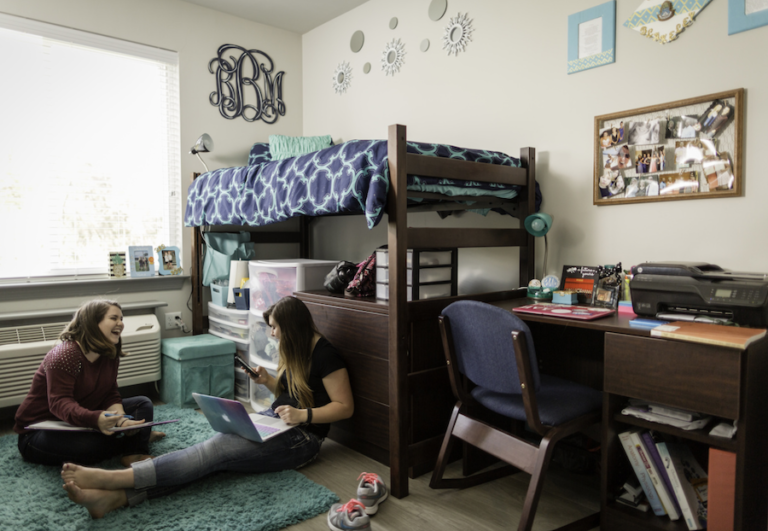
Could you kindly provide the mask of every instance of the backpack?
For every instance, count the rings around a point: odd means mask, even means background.
[[[368,297],[375,296],[376,292],[376,277],[375,260],[376,254],[375,252],[357,266],[357,271],[353,278],[344,291],[345,296],[352,297]]]

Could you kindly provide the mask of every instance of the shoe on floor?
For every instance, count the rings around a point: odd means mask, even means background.
[[[358,477],[359,483],[357,490],[357,499],[364,505],[366,514],[373,515],[377,513],[379,504],[388,498],[388,490],[382,479],[376,473],[368,473],[364,472]]]
[[[369,516],[365,513],[365,506],[357,500],[353,499],[345,504],[334,504],[329,511],[328,516],[328,525],[330,529],[334,531],[369,530],[371,529]]]

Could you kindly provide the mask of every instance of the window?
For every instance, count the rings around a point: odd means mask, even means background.
[[[0,14],[0,117],[0,280],[101,275],[107,274],[109,251],[127,251],[129,245],[181,246],[181,227],[178,62],[177,53],[21,18]]]

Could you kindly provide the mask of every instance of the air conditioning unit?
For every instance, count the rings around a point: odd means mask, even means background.
[[[19,405],[28,393],[33,377],[44,357],[56,343],[67,322],[59,322],[8,328],[0,328],[0,407]],[[161,380],[161,329],[155,314],[142,315],[125,317],[122,337],[123,349],[128,355],[121,358],[117,382],[119,387]]]

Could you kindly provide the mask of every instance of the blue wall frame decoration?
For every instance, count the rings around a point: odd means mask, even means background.
[[[615,62],[615,25],[616,11],[615,0],[605,3],[583,11],[568,16],[568,60],[567,73],[570,74]],[[602,47],[601,52],[579,59],[579,25],[598,18],[602,18]]]
[[[745,0],[729,0],[728,13],[728,31],[729,35],[757,28],[761,26],[768,25],[768,9],[761,10],[750,14],[746,14]]]

